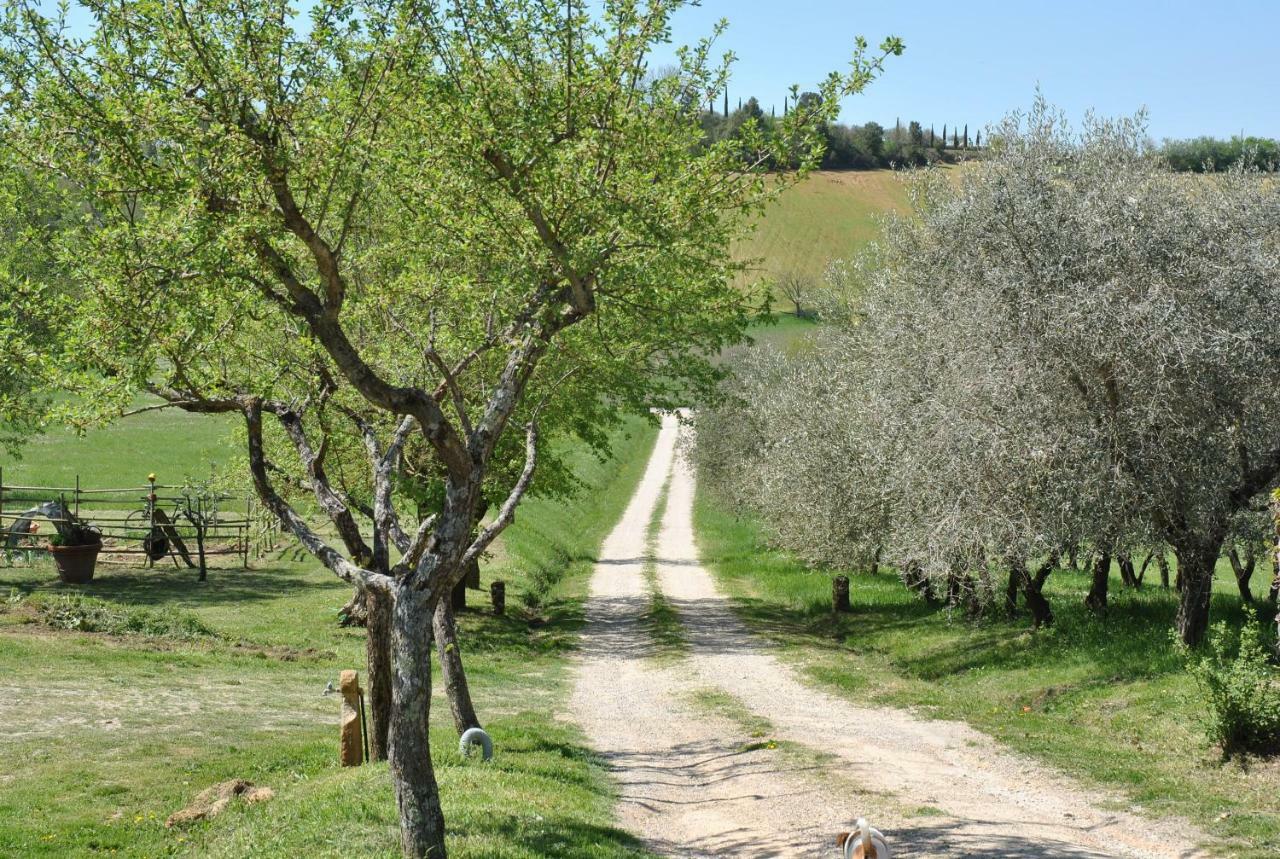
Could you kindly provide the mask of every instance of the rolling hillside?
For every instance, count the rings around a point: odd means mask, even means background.
[[[860,172],[819,171],[786,192],[770,206],[751,237],[734,249],[738,259],[757,261],[751,282],[763,275],[774,277],[792,271],[817,279],[831,260],[848,257],[876,237],[879,231],[878,218],[889,212],[904,212],[907,207],[906,188],[900,176],[888,170]]]

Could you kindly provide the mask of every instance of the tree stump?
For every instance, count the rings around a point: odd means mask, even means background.
[[[343,670],[340,676],[340,689],[342,698],[340,716],[340,762],[342,766],[358,766],[364,762],[364,750],[360,710],[360,690],[358,682],[358,672],[351,670]]]
[[[849,612],[851,608],[849,593],[849,578],[846,576],[836,576],[833,580],[832,594],[833,604],[833,611],[838,613]]]
[[[493,610],[495,616],[503,616],[505,613],[505,583],[499,579],[491,583],[490,588]]]

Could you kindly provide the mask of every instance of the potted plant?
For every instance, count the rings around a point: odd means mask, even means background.
[[[64,508],[64,515],[53,519],[56,532],[51,538],[48,549],[62,582],[74,584],[84,584],[92,581],[96,565],[96,560],[102,546],[101,533],[98,528],[77,518]]]

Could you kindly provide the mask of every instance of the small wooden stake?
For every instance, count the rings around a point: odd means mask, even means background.
[[[503,616],[505,613],[505,583],[500,580],[496,580],[490,584],[490,591],[493,607],[494,616]]]
[[[849,580],[847,576],[836,576],[833,580],[833,611],[838,613],[843,612],[849,612],[851,609],[849,593]]]
[[[357,766],[363,764],[363,740],[360,715],[360,692],[357,672],[353,670],[343,670],[340,676],[340,688],[342,699],[340,715],[340,762],[342,766]]]

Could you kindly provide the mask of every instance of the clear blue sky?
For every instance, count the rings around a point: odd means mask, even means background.
[[[802,89],[848,61],[854,35],[863,34],[875,45],[887,34],[902,36],[908,48],[902,57],[892,59],[883,78],[844,105],[842,122],[877,121],[890,127],[896,118],[920,120],[926,127],[969,123],[971,132],[1031,103],[1038,83],[1047,98],[1077,120],[1088,108],[1107,115],[1128,115],[1145,106],[1148,110],[1152,138],[1245,134],[1280,138],[1280,0],[1165,0],[1063,0],[1054,3],[1041,0],[874,0],[703,0],[703,7],[683,10],[676,19],[676,43],[691,42],[710,32],[715,21],[727,17],[731,27],[720,44],[739,55],[731,88],[731,103],[755,94],[766,111],[775,102],[780,113],[787,85],[797,82]]]

